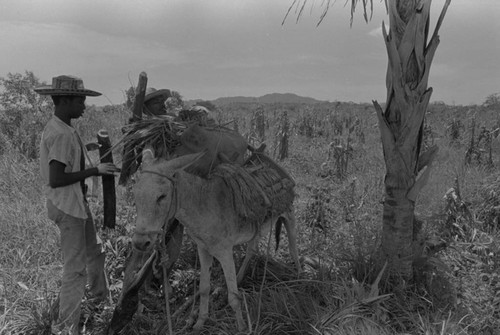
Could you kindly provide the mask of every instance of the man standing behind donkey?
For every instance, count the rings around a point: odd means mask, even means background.
[[[79,334],[79,324],[81,304],[87,282],[89,286],[89,293],[97,299],[105,299],[108,294],[108,286],[104,268],[104,256],[86,198],[86,187],[84,180],[89,177],[99,175],[110,175],[120,170],[111,163],[101,163],[95,167],[85,168],[87,152],[78,134],[71,124],[72,119],[80,118],[84,113],[86,96],[99,96],[101,93],[84,88],[83,81],[78,78],[64,75],[52,78],[52,85],[35,88],[36,93],[51,96],[55,106],[54,116],[49,120],[43,132],[40,147],[40,170],[47,202],[48,217],[59,227],[60,231],[63,266],[62,284],[59,295],[59,313],[57,321],[52,327],[54,334]]]

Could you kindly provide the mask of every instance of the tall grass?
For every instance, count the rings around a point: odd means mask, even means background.
[[[241,295],[252,334],[476,334],[499,325],[491,320],[500,310],[494,296],[500,289],[493,271],[499,268],[490,256],[478,257],[475,242],[448,241],[453,247],[434,256],[438,265],[429,272],[444,273],[443,277],[428,275],[436,283],[452,282],[458,297],[455,308],[440,306],[433,293],[411,285],[392,289],[388,296],[384,290],[385,283],[375,282],[380,270],[375,265],[379,240],[385,170],[376,119],[371,107],[344,104],[305,106],[247,105],[220,108],[217,112],[217,119],[231,127],[235,125],[244,136],[256,133],[256,117],[258,113],[259,134],[269,144],[278,143],[282,111],[287,110],[289,156],[280,163],[296,180],[295,210],[298,221],[298,247],[304,263],[304,274],[299,278],[286,264],[291,262],[285,246],[281,246],[268,262],[262,256],[253,262],[253,271],[241,288]],[[47,334],[52,304],[59,288],[61,271],[58,228],[46,217],[44,198],[38,175],[38,162],[9,149],[0,156],[0,318],[0,334]],[[480,181],[493,174],[481,165],[465,165],[465,133],[451,141],[446,131],[447,117],[432,112],[429,117],[440,151],[428,184],[418,199],[416,213],[423,223],[427,236],[439,238],[445,221],[445,194],[458,178],[464,200],[474,205],[485,203]],[[128,248],[128,234],[134,222],[135,210],[127,188],[117,187],[118,227],[115,232],[103,231],[112,296],[115,304],[120,292],[123,264]],[[91,107],[75,126],[86,142],[93,142],[98,129],[106,128],[113,144],[121,137],[121,128],[130,116],[121,106],[103,111]],[[224,285],[219,264],[214,264],[213,276],[215,280],[209,322],[202,333],[232,334],[236,333],[233,315],[225,300]],[[187,240],[173,280],[174,295],[171,304],[176,308],[192,293],[196,276],[195,248]],[[166,324],[161,297],[143,301],[146,307],[134,317],[124,334],[157,334],[165,331]],[[324,174],[324,164],[328,163],[328,147],[335,139],[348,137],[353,151],[342,178],[332,174]],[[94,323],[94,329],[89,334],[102,332],[111,317],[112,305]],[[325,213],[322,227],[307,224],[319,205]],[[177,333],[190,333],[184,322],[188,317],[185,312],[174,323]],[[91,203],[98,224],[102,219],[102,204],[100,196]],[[500,149],[494,147],[494,164],[498,165]],[[498,253],[498,247],[490,246],[487,252]],[[116,151],[114,160],[120,163],[120,152]],[[492,232],[496,243],[498,233]],[[314,198],[321,191],[322,197]],[[481,226],[473,226],[479,232]]]
[[[45,305],[53,300],[56,294],[58,286],[58,277],[53,275],[61,269],[58,242],[58,234],[57,227],[46,218],[41,186],[38,177],[38,165],[36,161],[28,160],[14,151],[7,155],[0,156],[0,163],[1,187],[3,191],[0,195],[0,262],[0,324],[0,333],[9,334],[9,329],[14,329],[19,333],[29,333],[31,328],[40,329],[33,326],[37,319],[33,314],[41,305]]]

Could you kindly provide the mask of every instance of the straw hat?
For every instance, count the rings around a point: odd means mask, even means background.
[[[198,112],[203,112],[210,116],[211,112],[208,108],[207,108],[203,106],[197,105],[195,105],[191,107],[190,110]]]
[[[165,101],[169,96],[170,98],[171,94],[170,90],[166,89],[155,90],[157,89],[150,87],[152,88],[147,88],[145,94],[144,103],[150,100],[159,96],[161,96],[165,98]]]
[[[39,86],[33,90],[41,95],[62,96],[100,96],[101,93],[91,90],[85,89],[83,84],[83,80],[79,78],[73,76],[63,75],[52,78],[52,85],[48,86]]]

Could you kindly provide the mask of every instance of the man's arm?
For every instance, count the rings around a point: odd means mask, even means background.
[[[49,164],[49,183],[50,187],[54,188],[61,187],[73,184],[84,180],[89,177],[99,175],[113,175],[114,172],[119,172],[119,169],[112,163],[102,163],[95,167],[76,172],[67,173],[63,170],[65,170],[66,165],[56,160],[52,160]]]

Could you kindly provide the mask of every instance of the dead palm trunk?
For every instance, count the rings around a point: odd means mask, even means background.
[[[424,119],[433,88],[427,88],[430,69],[433,57],[439,42],[438,31],[451,0],[447,0],[439,18],[434,32],[428,44],[429,19],[431,0],[389,0],[388,5],[390,28],[388,34],[383,23],[383,33],[389,59],[386,79],[387,91],[387,101],[384,111],[377,101],[373,101],[378,117],[386,168],[385,185],[385,198],[383,212],[383,225],[381,250],[384,258],[388,262],[389,273],[408,279],[412,278],[412,261],[419,256],[420,250],[417,238],[419,228],[415,226],[414,212],[416,198],[428,179],[430,168],[437,151],[436,145],[424,153],[420,152]]]

